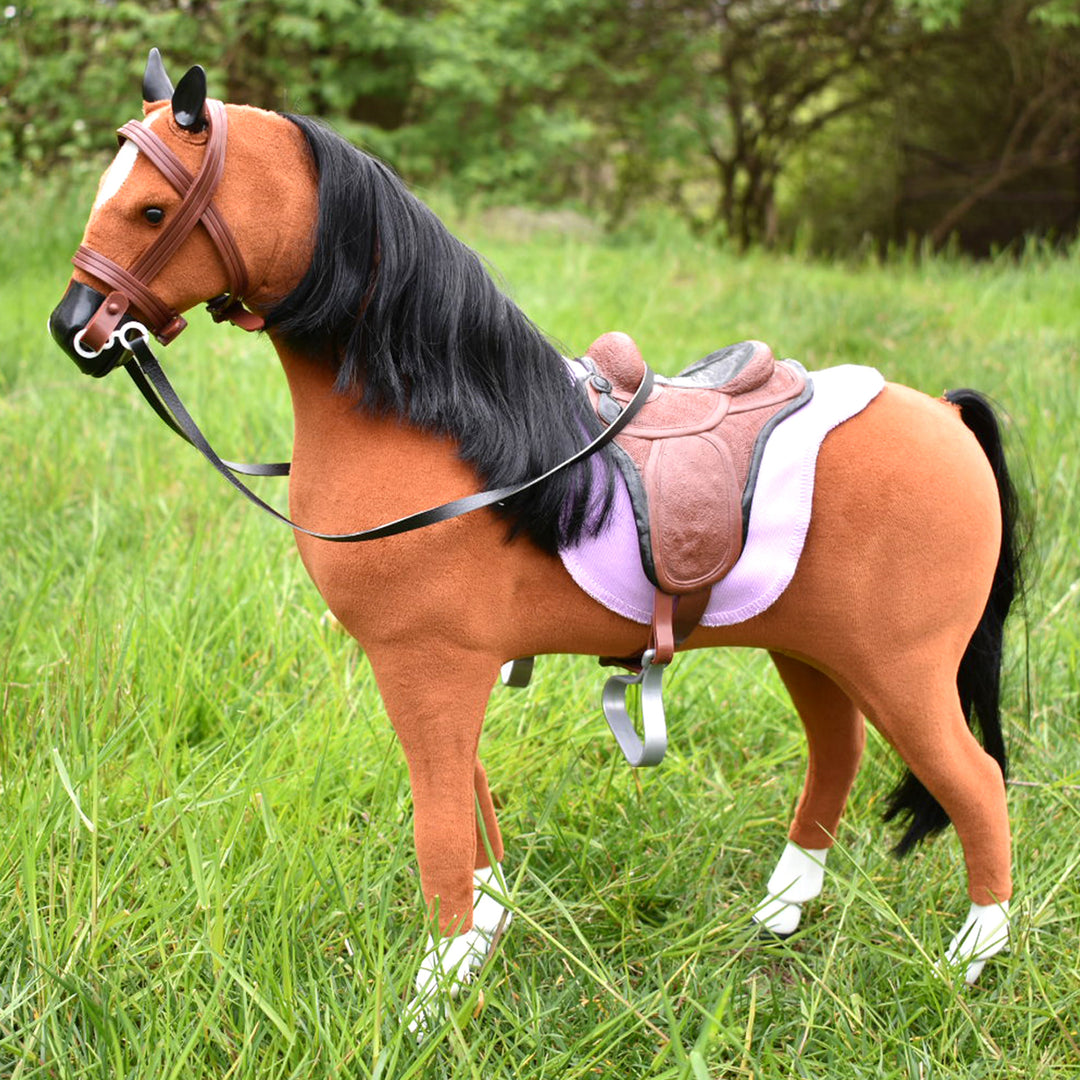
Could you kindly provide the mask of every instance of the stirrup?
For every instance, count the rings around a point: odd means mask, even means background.
[[[654,663],[656,651],[648,648],[642,655],[640,671],[636,674],[618,674],[608,678],[602,693],[602,708],[609,726],[628,763],[633,767],[654,766],[660,763],[665,755],[667,744],[666,722],[662,694],[662,679],[667,663]],[[643,738],[639,737],[628,711],[626,699],[628,688],[638,684],[641,689],[640,695]]]

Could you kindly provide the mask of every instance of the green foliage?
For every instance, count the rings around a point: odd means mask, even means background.
[[[418,38],[419,60],[410,113],[417,121],[387,141],[388,151],[405,173],[430,180],[438,177],[461,198],[498,190],[501,201],[561,201],[574,191],[567,178],[593,138],[593,125],[582,113],[573,86],[573,74],[582,64],[588,38],[573,32],[597,5],[591,0],[540,0],[530,3],[491,4],[482,0],[458,0],[440,7]]]
[[[1080,216],[1074,164],[1080,157],[1080,18],[1073,0],[890,0],[793,3],[788,0],[689,0],[256,0],[25,0],[0,11],[0,176],[21,170],[41,173],[111,145],[111,130],[138,110],[138,86],[148,46],[160,45],[176,76],[195,61],[207,67],[213,93],[232,100],[322,116],[393,164],[413,182],[451,192],[457,202],[583,206],[614,229],[642,206],[668,204],[698,233],[742,247],[814,237],[827,247],[903,242],[911,230],[941,246],[958,230],[964,243],[983,251],[1030,231],[1074,235]]]
[[[979,0],[898,0],[897,6],[902,10],[914,14],[927,30],[934,31],[960,26],[967,15],[981,7],[987,6]],[[1074,27],[1080,25],[1080,13],[1074,0],[1022,0],[1011,5],[1011,14],[1017,23],[1027,20],[1058,28]]]
[[[837,253],[856,251],[863,246],[882,247],[880,238],[893,232],[890,213],[897,203],[901,155],[895,141],[883,136],[890,126],[888,110],[881,106],[840,117],[793,152],[777,184],[777,232],[780,246],[806,252]]]
[[[149,46],[160,45],[175,79],[193,62],[206,66],[213,92],[230,99],[332,115],[367,109],[375,122],[399,122],[413,76],[410,48],[410,24],[397,9],[409,10],[408,0],[398,5],[370,0],[159,0],[150,3],[52,0],[48,3],[13,3],[0,23],[0,106],[3,110],[0,167],[23,162],[40,169],[84,154],[89,146],[105,145],[110,130],[138,111],[141,78]]]
[[[934,31],[959,25],[970,0],[900,0],[898,7],[915,15],[927,30]]]

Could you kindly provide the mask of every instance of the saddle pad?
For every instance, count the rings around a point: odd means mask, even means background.
[[[873,368],[847,365],[811,373],[814,389],[812,400],[777,426],[766,446],[758,475],[745,546],[740,557],[726,577],[713,586],[702,624],[708,626],[732,625],[765,611],[782,593],[794,575],[809,526],[817,456],[821,444],[828,432],[866,407],[884,387],[884,377]],[[652,619],[655,590],[642,569],[637,530],[630,499],[620,473],[616,471],[616,497],[607,523],[598,535],[560,552],[563,563],[579,587],[603,605],[632,621],[647,625]]]

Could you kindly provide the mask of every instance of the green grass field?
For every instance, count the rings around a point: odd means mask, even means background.
[[[601,671],[587,658],[542,658],[530,689],[493,694],[482,750],[502,811],[515,925],[455,1018],[417,1047],[401,1023],[424,938],[406,772],[364,660],[347,637],[328,626],[287,531],[255,512],[156,420],[123,375],[90,382],[47,339],[44,319],[62,294],[94,182],[78,174],[62,189],[19,188],[0,204],[0,525],[4,552],[0,591],[0,1077],[394,1078],[1053,1077],[1080,1075],[1080,328],[1080,254],[973,265],[956,261],[832,264],[722,253],[659,227],[605,240],[520,215],[459,220],[458,231],[489,258],[523,308],[570,351],[610,328],[631,332],[655,367],[670,372],[721,344],[755,335],[812,368],[857,361],[931,393],[972,384],[1008,410],[1014,472],[1036,517],[1027,617],[1014,619],[1006,683],[1017,888],[1014,945],[970,990],[936,977],[932,965],[967,910],[959,848],[951,830],[901,864],[879,815],[899,763],[873,735],[822,897],[789,943],[764,947],[749,925],[802,781],[802,733],[764,654],[731,651],[683,656],[669,679],[670,752],[662,768],[637,774],[621,763],[598,710]],[[254,461],[289,455],[291,426],[287,393],[270,346],[198,315],[164,360],[207,433],[225,455]]]

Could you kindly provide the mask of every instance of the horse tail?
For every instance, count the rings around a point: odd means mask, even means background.
[[[999,764],[1003,777],[1007,775],[1007,760],[1000,715],[1000,680],[1002,664],[1004,623],[1015,598],[1023,591],[1023,581],[1018,498],[1008,470],[999,423],[989,400],[974,390],[964,389],[947,392],[944,399],[959,408],[961,419],[977,438],[992,468],[998,488],[1002,528],[1001,545],[988,602],[959,665],[957,683],[961,706],[970,727],[979,731],[985,749]],[[908,772],[890,796],[884,819],[907,818],[907,829],[894,850],[902,857],[926,837],[944,829],[950,822],[945,810],[914,775]]]

